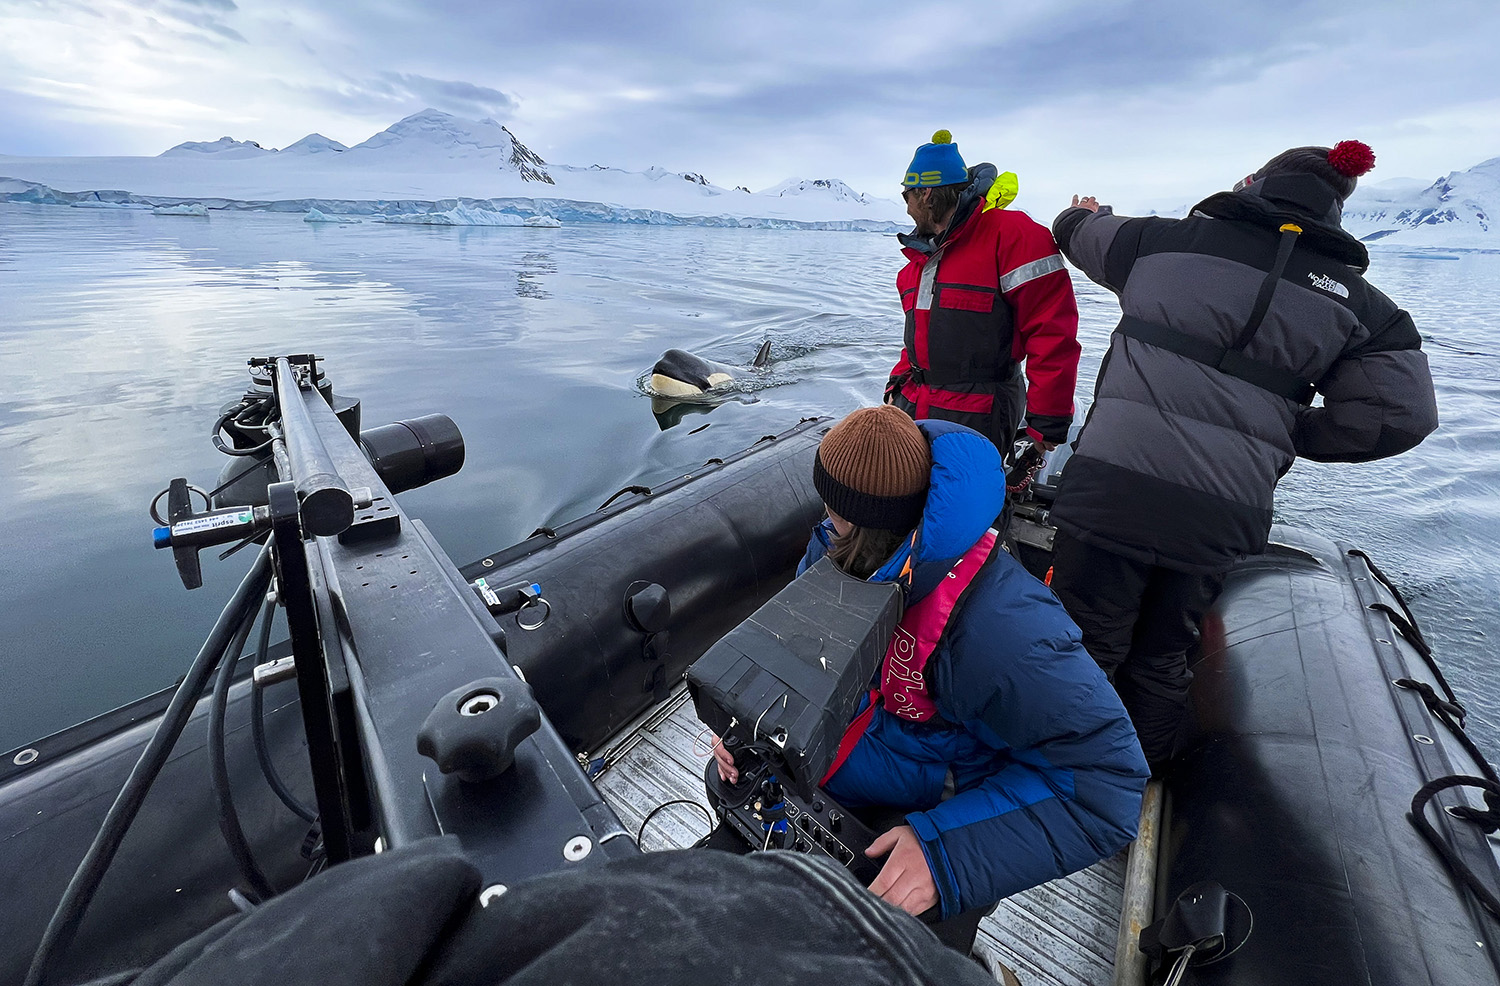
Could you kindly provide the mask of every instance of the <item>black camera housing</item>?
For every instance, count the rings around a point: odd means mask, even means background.
[[[735,752],[738,746],[755,750],[771,762],[778,777],[809,799],[834,761],[842,737],[874,679],[902,612],[902,591],[897,583],[872,583],[852,578],[824,557],[698,658],[685,674],[698,716]]]

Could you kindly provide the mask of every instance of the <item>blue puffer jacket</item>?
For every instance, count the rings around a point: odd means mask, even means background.
[[[907,820],[920,838],[939,893],[943,917],[992,904],[1005,897],[1085,867],[1118,851],[1134,838],[1148,769],[1132,726],[1115,691],[1081,644],[1079,631],[1052,594],[1007,553],[996,550],[953,616],[925,669],[939,715],[925,724],[908,721],[877,709],[866,732],[825,789],[848,806],[879,805],[908,810]],[[987,529],[1000,510],[1004,479],[995,445],[964,426],[931,420],[917,422],[929,441],[934,462],[928,499],[919,529],[909,604],[925,596]],[[825,554],[832,530],[826,521],[815,533],[799,572]],[[874,581],[895,578],[911,549],[905,547],[870,578]],[[943,801],[945,781],[951,771],[954,795]]]

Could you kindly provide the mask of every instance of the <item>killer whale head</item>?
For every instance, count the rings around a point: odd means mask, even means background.
[[[655,396],[667,398],[683,398],[696,397],[722,390],[729,390],[737,379],[743,378],[747,372],[765,367],[769,361],[771,343],[768,338],[762,345],[749,367],[731,365],[707,359],[681,349],[668,349],[653,367],[648,385]]]

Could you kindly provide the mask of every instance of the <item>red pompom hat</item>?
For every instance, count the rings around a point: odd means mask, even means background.
[[[1370,147],[1361,141],[1353,140],[1344,140],[1334,145],[1328,154],[1328,162],[1339,173],[1350,178],[1357,178],[1369,172],[1374,166],[1376,158]]]

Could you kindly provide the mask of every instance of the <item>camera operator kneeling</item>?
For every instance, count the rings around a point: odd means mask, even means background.
[[[915,422],[893,406],[858,409],[829,431],[815,455],[814,484],[830,515],[815,531],[798,575],[825,555],[855,578],[901,583],[907,606],[881,667],[821,787],[881,834],[866,855],[886,858],[869,890],[931,925],[940,940],[965,954],[972,949],[979,921],[1000,899],[1096,863],[1133,841],[1148,770],[1133,728],[1116,693],[1082,645],[1079,631],[1052,594],[1000,546],[990,525],[1002,508],[1005,482],[999,454],[987,437],[960,425],[934,420]],[[750,848],[724,824],[703,845],[743,853]],[[740,779],[732,756],[716,741],[719,776],[731,784]]]

